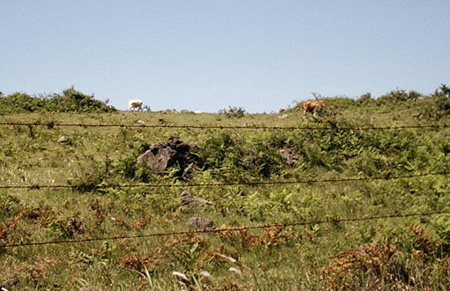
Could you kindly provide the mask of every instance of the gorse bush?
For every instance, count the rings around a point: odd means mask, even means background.
[[[245,109],[241,107],[231,107],[231,106],[227,109],[225,109],[219,110],[219,114],[224,114],[226,117],[231,118],[243,118],[246,113]]]
[[[421,94],[415,91],[411,91],[407,92],[404,90],[394,90],[385,95],[381,96],[377,98],[377,103],[380,104],[396,104],[404,102],[412,102],[417,100],[421,95]]]
[[[103,102],[96,100],[91,96],[86,95],[78,91],[73,88],[68,89],[64,90],[62,95],[55,95],[50,98],[45,98],[46,102],[45,107],[46,111],[67,112],[94,112],[98,113],[103,112],[112,112],[117,111],[112,107],[107,105]]]
[[[4,96],[0,97],[0,111],[4,113],[14,113],[29,112],[33,112],[41,110],[44,106],[45,101],[41,99],[32,97],[24,93],[14,93],[8,96]]]
[[[61,95],[57,94],[46,95],[37,97],[33,97],[25,93],[14,93],[8,96],[0,96],[0,113],[13,113],[36,112],[68,112],[91,113],[98,113],[115,112],[118,110],[113,107],[108,105],[104,102],[96,100],[91,96],[82,93],[76,90],[72,87],[63,91]]]

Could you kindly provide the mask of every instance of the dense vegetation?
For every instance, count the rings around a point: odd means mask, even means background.
[[[162,290],[270,290],[341,289],[448,290],[450,283],[450,214],[429,215],[339,223],[312,224],[240,231],[94,241],[90,242],[7,247],[12,244],[125,236],[187,231],[186,222],[193,216],[211,218],[218,229],[235,227],[415,213],[450,212],[450,185],[447,174],[399,179],[394,177],[450,172],[450,90],[444,85],[430,95],[397,90],[375,99],[366,94],[357,99],[338,97],[323,98],[329,109],[320,108],[313,114],[304,115],[298,103],[281,114],[246,114],[242,108],[231,108],[218,114],[159,112],[132,113],[116,111],[79,92],[66,92],[55,101],[16,94],[0,98],[0,123],[29,122],[30,126],[4,125],[0,127],[0,185],[35,185],[30,189],[0,187],[0,288],[19,289]],[[197,169],[188,172],[176,164],[162,173],[156,173],[144,165],[136,163],[136,158],[158,141],[167,141],[174,136],[184,142],[197,144],[190,150],[198,159]],[[294,129],[246,129],[159,127],[65,127],[56,124],[69,122],[86,124],[169,125],[272,127],[290,127]],[[213,204],[192,210],[182,206],[180,195],[185,189]],[[259,184],[255,183],[328,180],[362,177],[369,180],[320,183]],[[171,185],[173,187],[95,187],[101,185],[143,183]],[[287,163],[283,150],[295,153],[295,162]],[[41,187],[37,185],[70,185],[71,188]],[[174,270],[185,275],[186,279],[173,275]],[[64,142],[57,142],[62,135],[70,138]],[[190,186],[207,183],[208,187]],[[432,125],[440,127],[411,127]],[[68,102],[81,99],[87,102]]]
[[[94,113],[117,112],[115,108],[95,99],[91,96],[82,93],[72,87],[63,91],[62,94],[49,94],[38,96],[31,96],[25,93],[21,93],[17,92],[7,96],[2,96],[0,93],[0,113],[13,113],[36,112],[63,112]]]

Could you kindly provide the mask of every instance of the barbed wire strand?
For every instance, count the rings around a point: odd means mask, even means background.
[[[0,185],[0,189],[22,189],[37,190],[46,188],[61,189],[67,189],[88,188],[93,189],[116,188],[135,188],[139,187],[158,188],[203,187],[237,186],[279,185],[294,184],[303,184],[328,183],[362,181],[392,180],[436,176],[448,176],[450,173],[444,172],[440,172],[436,173],[426,173],[410,175],[398,176],[368,177],[347,178],[333,179],[309,180],[281,181],[270,181],[248,182],[236,182],[214,183],[199,183],[177,184],[146,184],[142,183],[138,184],[110,184],[88,185],[51,185],[47,184],[43,185],[36,184],[30,185]]]
[[[349,131],[353,130],[357,131],[370,130],[391,130],[431,128],[446,128],[450,127],[450,124],[413,125],[408,126],[398,126],[372,127],[368,126],[356,127],[307,127],[290,126],[286,127],[278,126],[266,126],[262,125],[246,126],[225,126],[191,125],[146,125],[144,124],[140,125],[118,124],[93,124],[71,123],[43,123],[5,122],[1,122],[0,126],[45,126],[50,128],[57,127],[82,127],[86,128],[91,127],[109,127],[132,128],[163,128],[186,129],[231,129],[242,130],[240,129],[255,130],[267,129],[274,130],[317,130],[332,131],[345,130]]]
[[[273,228],[283,228],[300,226],[347,222],[353,222],[374,220],[398,218],[419,217],[443,214],[450,214],[450,212],[442,211],[438,212],[417,213],[382,215],[378,216],[343,218],[333,218],[313,221],[309,221],[286,223],[270,224],[251,226],[245,226],[230,228],[219,228],[187,231],[167,232],[163,232],[137,235],[105,237],[97,238],[92,238],[69,240],[60,240],[36,242],[9,244],[0,245],[0,248],[8,248],[32,246],[80,243],[111,240],[134,239],[156,237],[178,236],[185,235],[193,235],[207,233],[236,232],[237,231],[262,229]]]

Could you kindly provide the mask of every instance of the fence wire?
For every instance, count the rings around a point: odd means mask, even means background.
[[[136,235],[103,237],[68,240],[59,240],[36,242],[31,242],[7,244],[0,245],[0,248],[8,248],[32,246],[53,245],[70,244],[91,242],[100,241],[112,240],[135,239],[155,237],[181,236],[184,235],[195,235],[207,233],[214,234],[214,233],[231,232],[250,230],[274,228],[282,228],[313,225],[348,222],[355,222],[375,220],[400,218],[419,217],[423,217],[442,214],[450,214],[450,212],[442,211],[437,212],[416,213],[402,214],[396,214],[375,216],[363,217],[337,218],[332,218],[319,220],[285,223],[270,224],[251,226],[245,226],[230,228],[224,228],[202,229],[186,231],[168,232],[162,232]]]
[[[121,188],[135,188],[139,187],[156,188],[175,188],[206,187],[242,186],[266,186],[287,185],[304,184],[327,183],[345,182],[364,181],[391,180],[425,177],[434,176],[448,176],[450,173],[444,172],[439,172],[437,173],[425,173],[409,175],[397,176],[369,177],[342,178],[336,179],[303,180],[287,181],[269,181],[247,182],[235,182],[213,183],[198,183],[176,184],[149,184],[145,183],[133,184],[110,184],[88,185],[81,184],[79,185],[53,185],[49,184],[17,185],[0,185],[0,189],[21,189],[36,190],[48,188],[57,189],[90,189]]]
[[[171,232],[162,232],[136,235],[103,237],[68,240],[59,240],[36,242],[32,242],[5,244],[0,244],[0,248],[8,248],[32,246],[56,245],[82,243],[111,240],[136,239],[144,238],[189,235],[195,235],[207,233],[211,234],[225,232],[235,232],[247,230],[265,229],[272,228],[282,228],[311,225],[352,222],[388,219],[394,219],[414,217],[423,217],[442,214],[450,214],[450,212],[441,211],[439,212],[397,214],[363,217],[336,218],[308,221],[285,223],[280,223],[250,226],[244,226],[232,228],[221,228],[198,230]],[[307,130],[336,131],[342,130],[349,131],[378,130],[428,129],[438,129],[450,127],[450,124],[440,124],[378,127],[372,126],[350,127],[311,127],[291,126],[283,127],[258,125],[250,126],[218,126],[196,125],[151,125],[141,124],[137,125],[121,124],[95,124],[73,123],[63,123],[51,122],[45,123],[35,122],[31,123],[23,122],[0,122],[0,126],[26,126],[31,128],[35,126],[44,126],[50,129],[56,127],[78,127],[87,128],[98,127],[136,128],[201,129],[221,129],[244,130]],[[175,187],[203,187],[244,186],[302,184],[346,182],[359,181],[393,180],[432,176],[446,176],[450,174],[446,172],[441,172],[437,173],[424,173],[401,176],[365,177],[346,178],[311,180],[277,181],[243,182],[213,183],[164,184],[111,184],[89,185],[92,189],[109,188],[122,188],[145,187],[155,188],[160,187],[174,188]],[[83,186],[77,185],[35,185],[0,185],[0,189],[23,189],[36,190],[45,188],[60,189],[76,189]]]
[[[414,129],[437,129],[450,127],[450,124],[413,125],[401,126],[390,126],[380,127],[372,126],[350,127],[340,127],[336,126],[332,127],[312,127],[290,126],[283,127],[281,126],[266,126],[262,125],[244,126],[230,126],[186,125],[155,125],[137,124],[133,125],[127,124],[95,124],[73,123],[62,123],[50,122],[46,123],[34,122],[26,123],[28,122],[1,122],[0,126],[26,126],[30,127],[37,126],[44,126],[49,128],[60,127],[81,127],[85,128],[94,127],[107,127],[130,128],[161,128],[184,129],[219,129],[248,130],[312,130],[335,131],[341,130],[350,131],[379,130],[391,130]]]

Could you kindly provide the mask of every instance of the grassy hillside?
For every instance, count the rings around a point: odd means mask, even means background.
[[[441,212],[450,212],[450,187],[448,175],[441,175],[450,171],[450,97],[444,85],[434,94],[425,97],[415,92],[394,91],[377,99],[365,95],[358,99],[323,98],[329,109],[318,109],[315,114],[303,114],[299,104],[281,114],[242,114],[237,110],[225,110],[218,114],[159,112],[130,113],[126,112],[85,113],[65,111],[17,111],[7,95],[0,100],[0,192],[0,286],[7,289],[118,290],[233,290],[374,289],[447,290],[450,285],[450,214],[445,214],[336,222],[340,219]],[[136,162],[137,157],[159,141],[169,141],[171,137],[198,145],[189,151],[199,159],[194,171],[176,164],[160,174]],[[306,224],[210,233],[195,233],[123,239],[88,240],[93,239],[191,231],[185,224],[192,217],[211,218],[217,229],[300,223]],[[210,201],[212,205],[191,209],[183,207],[180,195],[185,190]],[[100,127],[60,126],[67,123],[87,124],[126,125],[131,127]],[[288,163],[280,150],[288,150],[295,155],[295,163]],[[61,242],[52,244],[13,246],[35,242]],[[71,138],[66,142],[57,142],[62,135]],[[174,270],[185,275],[186,279],[173,275]],[[9,123],[27,123],[35,125],[5,125]],[[334,219],[332,223],[308,223]],[[32,186],[28,188],[9,188],[5,186]],[[415,177],[422,174],[437,174]]]

